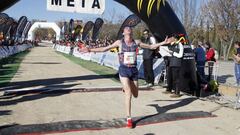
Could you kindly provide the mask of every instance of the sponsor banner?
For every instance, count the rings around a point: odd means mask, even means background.
[[[69,12],[80,13],[97,14],[103,14],[103,13],[105,9],[105,0],[47,0],[47,10],[54,11]]]
[[[14,54],[16,54],[23,51],[27,50],[27,49],[32,47],[32,45],[25,44],[23,45],[8,46],[5,46],[0,48],[0,59],[8,57]]]

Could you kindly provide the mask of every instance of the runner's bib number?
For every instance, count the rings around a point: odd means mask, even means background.
[[[124,52],[124,64],[135,64],[136,58],[136,53],[134,52]]]

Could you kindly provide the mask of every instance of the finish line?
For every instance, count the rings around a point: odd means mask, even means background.
[[[71,132],[92,131],[107,130],[111,129],[124,128],[126,127],[126,123],[124,118],[118,118],[120,119],[106,120],[79,120],[71,121],[59,122],[42,124],[24,125],[18,125],[8,126],[0,128],[0,134],[8,135],[13,134],[23,135],[28,134],[34,135],[45,134],[51,134],[62,133]],[[194,111],[192,112],[183,112],[156,114],[147,116],[137,117],[133,118],[134,122],[134,127],[149,125],[176,121],[193,119],[206,118],[212,118],[217,116],[211,114],[211,113],[200,111]]]
[[[21,90],[15,90],[13,91],[9,90],[4,92],[3,96],[19,96],[29,94],[52,94],[61,93],[65,94],[72,93],[82,93],[99,92],[107,92],[118,91],[122,91],[122,87],[90,87],[88,88],[83,88],[69,89],[55,88],[41,89],[37,89]],[[153,88],[143,87],[139,87],[139,91],[154,91],[154,89]]]

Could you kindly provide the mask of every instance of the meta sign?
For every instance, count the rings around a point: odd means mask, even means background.
[[[47,0],[47,10],[54,11],[71,12],[80,13],[97,14],[103,14],[103,13],[105,9],[105,0]]]

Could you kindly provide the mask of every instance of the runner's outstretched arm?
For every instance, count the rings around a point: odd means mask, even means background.
[[[168,42],[168,37],[166,37],[165,40],[159,43],[151,45],[144,43],[140,42],[142,41],[137,40],[136,43],[142,48],[151,49],[152,50],[156,49],[161,46],[164,45],[170,44],[169,40]]]
[[[95,48],[89,49],[91,48],[84,48],[79,51],[81,52],[86,52],[84,53],[91,52],[105,52],[113,48],[120,47],[118,46],[122,43],[120,42],[122,41],[118,40],[117,41],[113,43],[113,44],[106,47]]]

